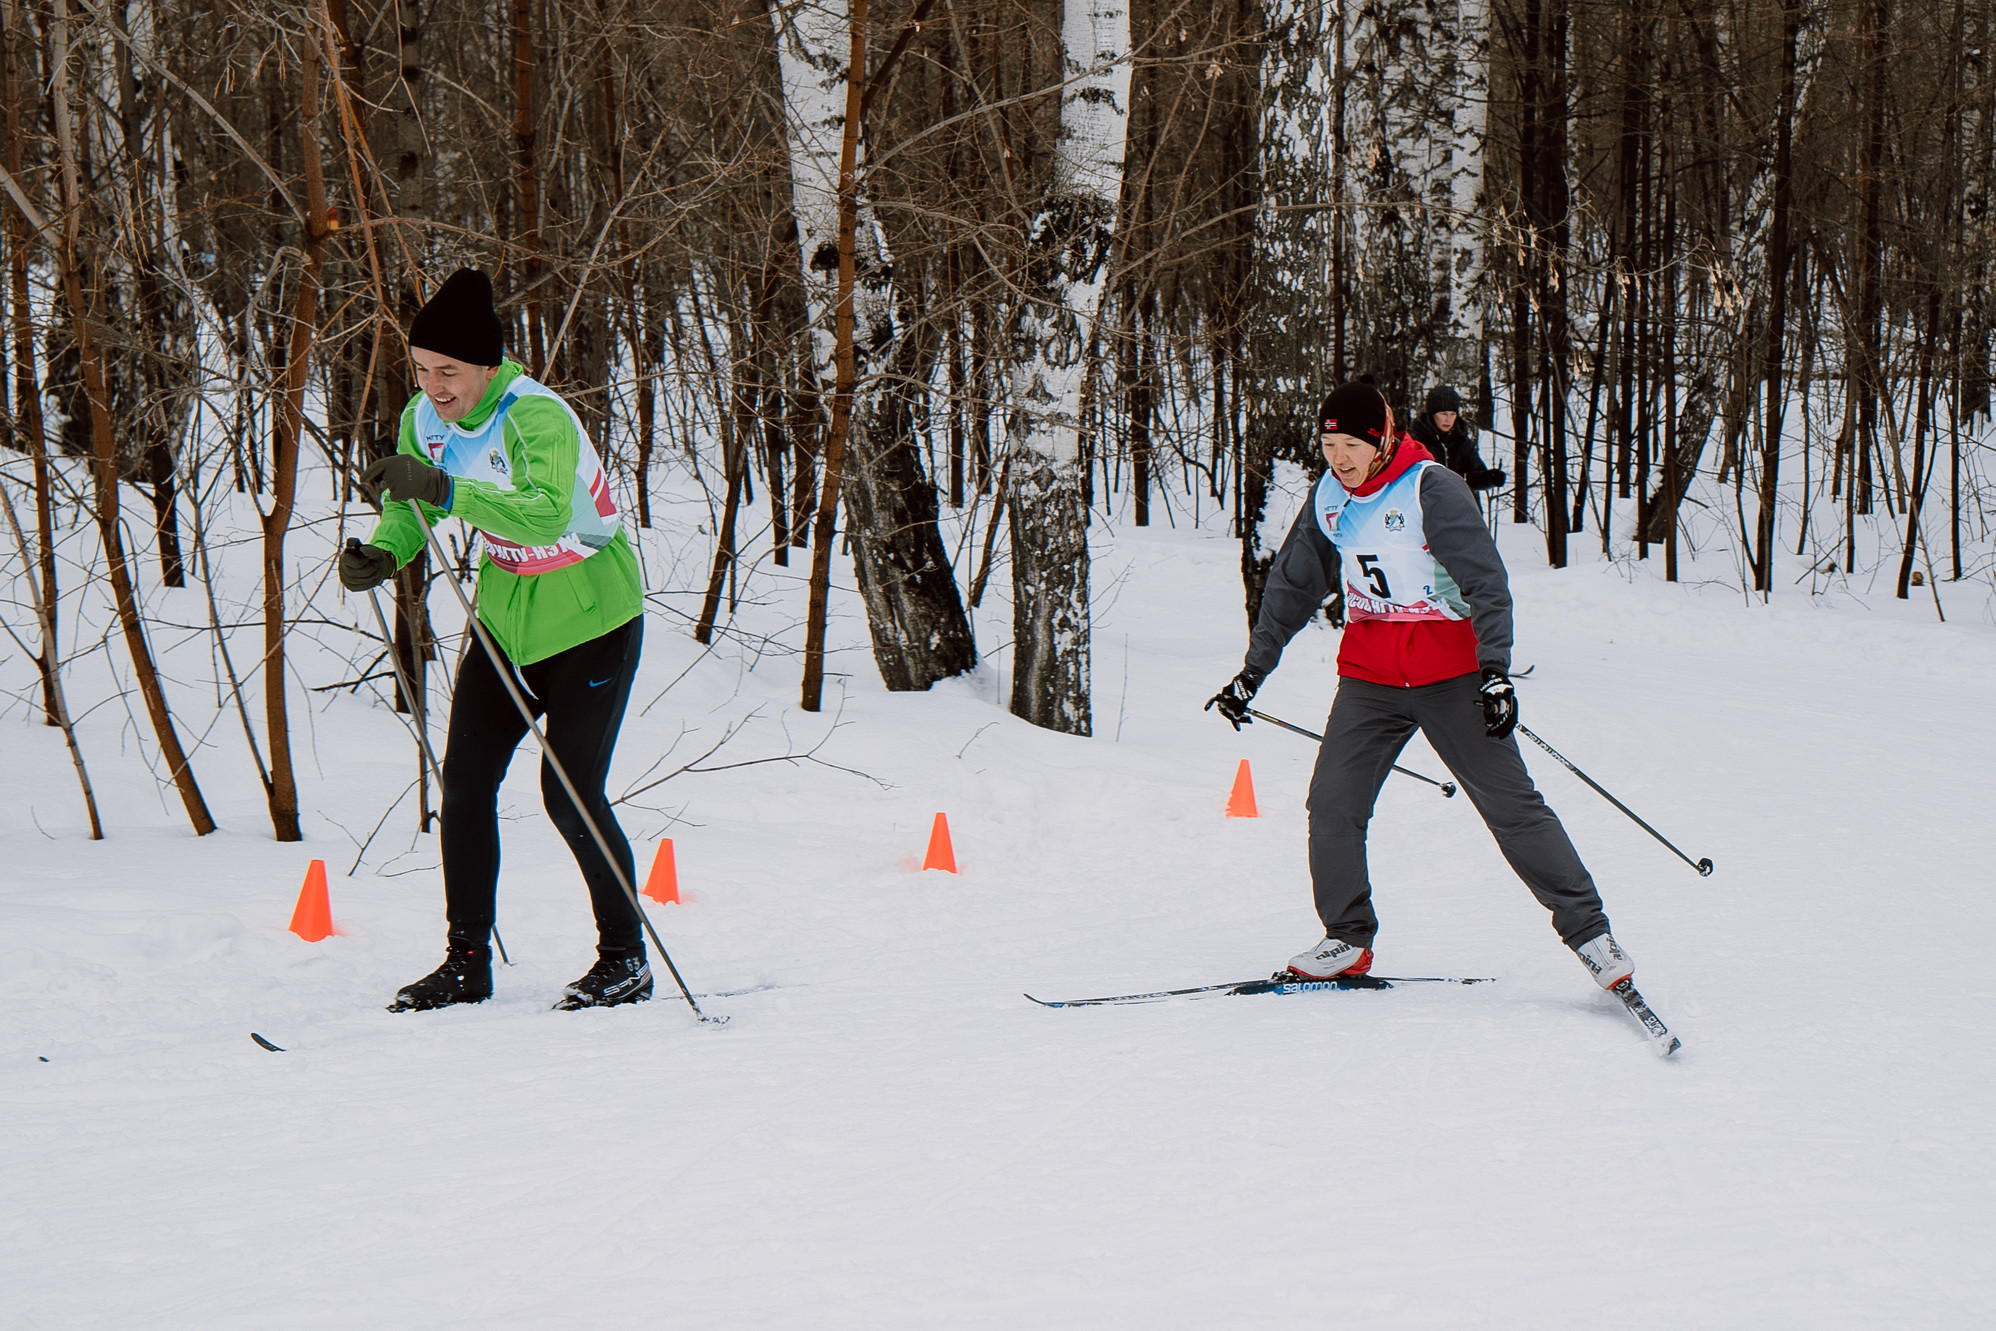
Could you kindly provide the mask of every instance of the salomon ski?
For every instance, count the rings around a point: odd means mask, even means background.
[[[1492,977],[1411,977],[1364,975],[1343,975],[1321,980],[1307,979],[1288,972],[1278,972],[1267,978],[1144,993],[1066,1000],[1043,1000],[1029,994],[1023,995],[1040,1006],[1063,1007],[1110,1005],[1127,1005],[1183,999],[1246,995],[1299,993],[1326,990],[1386,990],[1402,984],[1428,983],[1469,984],[1488,982]]]
[[[1612,986],[1609,992],[1615,995],[1638,1022],[1660,1056],[1669,1057],[1682,1049],[1681,1041],[1672,1033],[1635,988],[1631,979],[1625,978]]]

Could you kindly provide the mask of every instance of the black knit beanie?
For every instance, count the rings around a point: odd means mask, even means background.
[[[1325,398],[1319,412],[1319,432],[1347,434],[1383,448],[1387,443],[1385,432],[1388,411],[1386,402],[1375,385],[1359,382],[1346,384],[1336,389]]]
[[[1460,412],[1462,407],[1461,398],[1453,388],[1442,386],[1429,391],[1425,403],[1425,412],[1430,415],[1446,412]]]
[[[409,332],[409,345],[478,366],[498,366],[503,360],[501,323],[495,309],[492,284],[488,276],[477,269],[463,268],[452,274],[416,315]]]

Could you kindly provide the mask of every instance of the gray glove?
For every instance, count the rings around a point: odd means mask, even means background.
[[[444,510],[449,510],[453,492],[453,485],[449,474],[422,460],[404,453],[397,453],[372,463],[361,475],[362,483],[379,493],[384,501],[402,502],[413,499]]]

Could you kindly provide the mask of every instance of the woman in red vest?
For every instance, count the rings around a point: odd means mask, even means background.
[[[1378,927],[1366,863],[1366,833],[1378,792],[1402,748],[1418,727],[1468,795],[1511,865],[1551,915],[1553,926],[1604,989],[1630,976],[1634,967],[1613,939],[1597,888],[1556,817],[1536,791],[1512,735],[1517,719],[1517,697],[1508,676],[1512,638],[1511,600],[1504,565],[1466,484],[1410,436],[1396,431],[1392,412],[1375,386],[1355,382],[1330,393],[1319,412],[1320,442],[1328,467],[1272,565],[1242,671],[1210,703],[1238,728],[1257,689],[1329,592],[1333,559],[1341,566],[1346,623],[1338,657],[1339,684],[1309,790],[1309,859],[1324,941],[1290,960],[1288,970],[1313,980],[1367,972]]]

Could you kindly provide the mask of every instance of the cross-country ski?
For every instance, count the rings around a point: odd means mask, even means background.
[[[1180,999],[1267,994],[1286,994],[1343,990],[1386,990],[1403,984],[1473,984],[1489,982],[1489,977],[1466,978],[1341,975],[1322,980],[1307,979],[1285,971],[1266,978],[1159,991],[1103,997],[1059,1000],[1040,999],[1029,993],[1024,996],[1036,1004],[1054,1008],[1114,1005],[1131,1005]]]
[[[1658,1054],[1665,1057],[1676,1054],[1682,1047],[1680,1039],[1670,1031],[1634,986],[1631,979],[1624,978],[1611,987],[1610,991],[1636,1020]]]

